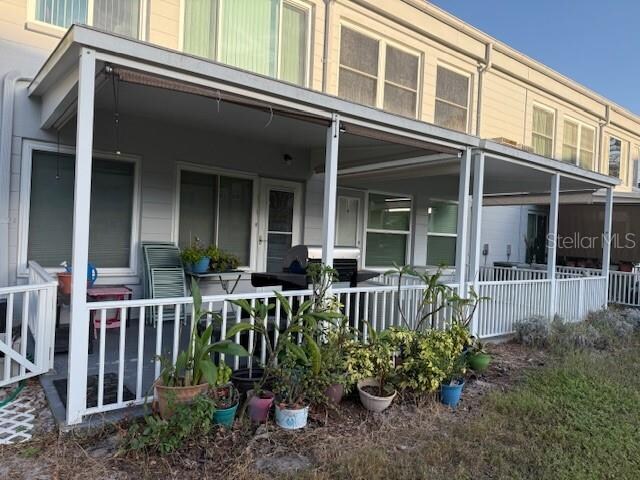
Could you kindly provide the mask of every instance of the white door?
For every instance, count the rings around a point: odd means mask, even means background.
[[[336,218],[336,228],[335,245],[341,247],[361,247],[360,234],[360,198],[356,197],[340,195],[337,199]]]
[[[258,242],[258,269],[268,271],[281,272],[283,267],[283,258],[291,247],[299,244],[300,240],[301,210],[301,204],[302,187],[300,183],[284,181],[268,180],[262,180],[260,194],[260,212]]]

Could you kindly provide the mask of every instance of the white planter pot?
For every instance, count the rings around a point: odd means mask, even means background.
[[[362,388],[367,386],[378,387],[380,382],[374,378],[368,378],[358,382],[357,386],[361,402],[366,409],[373,412],[381,412],[390,406],[398,392],[394,391],[391,396],[381,397],[372,395],[362,389]]]
[[[309,406],[299,409],[292,409],[282,408],[278,405],[276,405],[275,412],[275,418],[277,425],[284,429],[288,429],[291,430],[303,428],[307,425]]]

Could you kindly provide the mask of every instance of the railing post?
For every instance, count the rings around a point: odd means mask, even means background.
[[[474,175],[472,205],[471,239],[470,252],[470,268],[469,272],[470,278],[474,285],[474,290],[478,290],[479,274],[481,251],[480,249],[481,235],[482,210],[484,179],[484,164],[485,156],[484,152],[479,152],[474,158]],[[471,334],[476,335],[478,331],[478,312],[476,311],[471,321]]]
[[[70,318],[69,359],[67,397],[67,424],[76,424],[82,421],[83,414],[86,409],[86,399],[88,354],[89,316],[86,297],[87,287],[86,271],[88,262],[91,181],[92,168],[95,74],[96,69],[94,51],[83,47],[80,52],[79,63],[75,172],[72,248],[72,282]]]
[[[585,278],[579,276],[578,280],[579,284],[578,301],[578,316],[577,321],[581,321],[587,313],[585,308],[584,301],[584,294]]]
[[[326,132],[324,187],[323,223],[322,236],[322,260],[325,265],[329,266],[333,266],[333,259],[335,239],[336,208],[337,196],[337,181],[338,159],[340,128],[340,119],[338,115],[334,113],[331,123]]]
[[[603,240],[602,263],[602,276],[605,277],[607,297],[607,301],[603,307],[608,308],[608,301],[610,265],[610,256],[612,219],[613,201],[613,188],[609,187],[606,191],[605,211],[604,218],[604,224],[602,242]]]
[[[455,264],[456,266],[456,280],[458,284],[459,292],[459,296],[466,297],[466,274],[467,262],[468,240],[469,191],[471,167],[471,149],[467,148],[465,151],[460,163],[458,202],[457,235]]]
[[[548,222],[547,251],[547,277],[550,281],[549,317],[553,318],[556,312],[557,291],[556,272],[556,255],[558,220],[559,198],[560,178],[560,174],[555,174],[551,177],[550,200],[550,208]]]

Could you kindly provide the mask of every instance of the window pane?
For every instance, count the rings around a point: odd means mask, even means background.
[[[431,213],[428,220],[428,230],[429,234],[434,233],[457,234],[457,218],[458,210],[457,205],[453,204],[441,203],[442,204],[437,204],[431,207]]]
[[[467,109],[459,107],[437,100],[436,99],[434,123],[437,125],[447,128],[463,132],[466,132],[467,128]]]
[[[267,264],[267,272],[282,272],[283,268],[284,258],[292,246],[292,234],[270,233],[268,235]]]
[[[184,29],[183,50],[188,53],[211,59],[215,59],[216,43],[217,15],[217,0],[185,0],[184,7],[185,11],[184,16]]]
[[[592,151],[594,150],[594,142],[595,130],[583,126],[581,130],[581,138],[580,143],[581,149]]]
[[[95,27],[111,32],[135,38],[138,38],[139,17],[140,9],[139,0],[94,0],[94,11],[93,22]]]
[[[222,9],[221,38],[221,61],[228,64],[257,73],[274,76],[276,72],[276,58],[278,35],[279,0],[234,0],[225,2]]]
[[[418,78],[418,66],[419,62],[418,57],[393,47],[387,46],[386,51],[385,80],[395,83],[413,90],[417,90]]]
[[[283,4],[282,25],[281,66],[280,78],[284,80],[300,85],[304,85],[306,74],[307,46],[307,11],[285,3]]]
[[[369,194],[368,228],[373,229],[395,230],[402,231],[409,231],[411,208],[411,199],[404,197],[397,197],[378,194]]]
[[[544,156],[548,157],[552,157],[552,139],[534,133],[532,136],[532,146],[534,153]]]
[[[57,267],[64,261],[71,262],[73,211],[74,171],[74,156],[47,152],[34,152],[32,162],[31,190],[28,251],[28,260],[34,260],[46,267]],[[94,159],[92,173],[89,254],[89,260],[98,268],[123,268],[129,266],[131,246],[131,230],[133,203],[134,165],[128,162],[121,162],[110,160]]]
[[[87,0],[36,0],[36,20],[66,28],[70,27],[74,23],[87,24]]]
[[[412,91],[397,87],[388,83],[385,83],[384,98],[384,109],[390,112],[410,117],[416,117],[416,93]]]
[[[533,132],[548,137],[553,137],[554,127],[554,114],[551,112],[534,106],[533,109],[533,127],[532,125]]]
[[[576,163],[577,159],[578,150],[575,148],[567,145],[563,145],[562,156],[562,160],[571,163]]]
[[[436,96],[438,98],[466,108],[468,105],[468,77],[464,76],[440,66],[437,69]]]
[[[433,236],[429,236],[427,242],[427,265],[439,266],[441,265],[450,266],[455,265],[456,237]]]
[[[197,238],[203,246],[207,246],[215,243],[215,222],[217,194],[217,176],[197,172],[181,171],[179,227],[179,247],[185,248],[191,245]]]
[[[376,102],[377,82],[375,79],[359,74],[340,67],[339,92],[339,96],[346,99],[365,105],[375,106]]]
[[[593,169],[593,151],[581,150],[580,153],[580,165],[582,168],[589,169]]]
[[[293,229],[294,201],[294,192],[285,191],[271,190],[269,193],[269,207],[268,230],[271,232],[286,232],[291,233]]]
[[[609,145],[609,176],[619,177],[620,173],[620,163],[622,143],[619,139],[610,136]]]
[[[378,41],[347,28],[343,27],[341,31],[340,62],[341,64],[371,75],[377,76],[378,72],[379,43]]]
[[[395,234],[377,233],[369,232],[367,234],[366,257],[366,265],[370,267],[384,267],[391,266],[395,263],[399,265],[404,265],[406,261],[407,234]]]
[[[578,125],[572,122],[565,121],[564,126],[563,139],[564,143],[570,146],[577,147],[578,141]]]
[[[252,180],[221,176],[220,178],[218,246],[224,250],[237,256],[241,265],[248,266],[250,262],[250,250],[252,215],[252,206],[253,184]]]

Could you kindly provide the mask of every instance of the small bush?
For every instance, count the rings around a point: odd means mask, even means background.
[[[551,334],[549,340],[549,348],[562,352],[574,349],[595,349],[602,350],[607,348],[610,343],[607,337],[602,334],[598,329],[586,322],[566,323],[558,319],[551,324]]]
[[[526,346],[538,348],[543,348],[548,345],[551,332],[549,320],[541,316],[535,316],[528,319],[520,321],[515,323],[515,332],[517,341]]]

